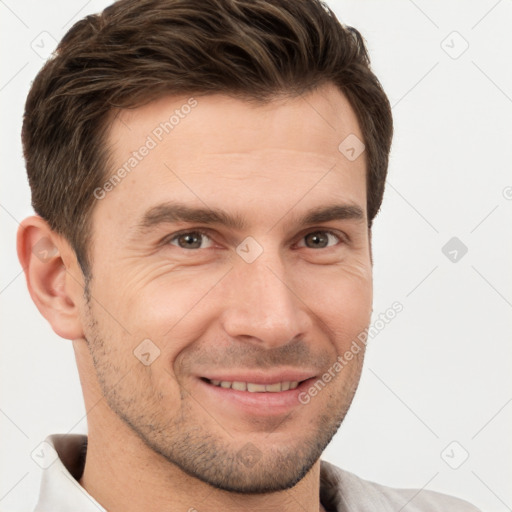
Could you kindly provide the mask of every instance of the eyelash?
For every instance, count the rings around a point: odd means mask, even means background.
[[[199,234],[208,238],[213,241],[208,231],[198,228],[196,229],[191,229],[175,233],[169,237],[165,238],[162,243],[165,245],[169,245],[176,240],[181,236],[188,234]],[[302,235],[301,240],[305,238],[307,235],[315,233],[324,233],[329,234],[333,236],[338,239],[342,244],[347,242],[346,236],[334,231],[326,229],[313,229]],[[197,251],[201,249],[185,249],[176,245],[177,248],[182,249],[186,251]],[[320,248],[323,249],[327,249],[335,246],[330,246],[332,247]]]

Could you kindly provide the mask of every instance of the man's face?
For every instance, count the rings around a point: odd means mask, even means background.
[[[94,362],[97,378],[109,406],[148,446],[187,473],[220,488],[240,492],[266,492],[291,487],[310,470],[338,428],[349,407],[360,377],[363,349],[305,405],[299,398],[336,363],[371,320],[372,278],[366,211],[365,153],[353,161],[340,152],[337,147],[351,133],[362,139],[356,118],[345,97],[331,85],[306,96],[259,106],[221,95],[199,96],[185,108],[188,98],[167,97],[137,109],[121,111],[108,134],[113,173],[138,152],[126,176],[96,204],[93,216],[92,274],[89,290],[92,298],[84,310],[84,330]],[[215,210],[220,216],[176,218],[187,209]],[[329,215],[306,219],[308,215],[333,206]],[[172,129],[161,127],[177,110]]]

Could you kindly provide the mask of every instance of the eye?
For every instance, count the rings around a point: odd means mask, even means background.
[[[304,236],[302,240],[306,240],[306,247],[311,248],[317,249],[321,249],[329,247],[329,239],[340,242],[342,240],[341,236],[331,231],[320,230],[318,231],[310,232]],[[305,245],[298,245],[303,247]],[[330,246],[337,244],[335,243]]]
[[[202,231],[194,230],[196,231],[190,231],[178,233],[173,236],[169,239],[168,243],[179,247],[183,249],[198,249],[210,247],[212,241],[206,233]],[[206,247],[201,245],[205,238],[210,241],[210,245]]]
[[[213,241],[205,231],[199,230],[193,230],[189,231],[184,231],[174,234],[169,238],[167,243],[173,245],[177,246],[182,249],[191,250],[205,249],[213,246]],[[343,241],[343,237],[335,232],[327,230],[319,230],[308,233],[302,237],[301,242],[297,246],[315,249],[322,249],[334,246]]]

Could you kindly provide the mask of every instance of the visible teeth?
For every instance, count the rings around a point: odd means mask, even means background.
[[[247,391],[252,392],[263,392],[266,390],[266,386],[263,384],[261,384],[247,383]]]
[[[231,386],[232,388],[233,389],[241,391],[246,391],[247,387],[246,383],[244,382],[242,382],[234,381]]]
[[[286,381],[269,384],[261,384],[237,381],[230,381],[210,380],[211,384],[227,389],[231,388],[238,391],[259,392],[276,392],[292,390],[298,387],[299,381]]]

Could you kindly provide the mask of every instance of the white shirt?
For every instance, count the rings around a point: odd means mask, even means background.
[[[364,480],[325,461],[321,461],[321,472],[320,499],[327,512],[480,512],[476,507],[460,499],[428,490],[402,489],[395,489]],[[87,443],[87,436],[74,434],[68,435],[55,434],[46,438],[43,449],[45,461],[38,502],[33,512],[107,512],[78,482],[84,468]]]

